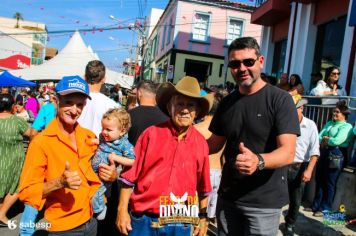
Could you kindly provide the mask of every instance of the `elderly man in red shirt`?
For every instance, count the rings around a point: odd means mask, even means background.
[[[138,139],[135,148],[135,153],[137,157],[133,166],[120,176],[124,186],[121,190],[118,211],[117,225],[121,233],[125,235],[175,235],[179,236],[190,235],[205,235],[207,230],[207,216],[206,211],[208,194],[212,191],[210,182],[209,171],[208,147],[204,138],[193,126],[194,119],[203,117],[207,114],[212,103],[211,96],[200,96],[200,90],[198,82],[194,77],[185,76],[175,86],[170,83],[164,83],[158,88],[156,100],[160,109],[170,117],[169,121],[147,128]],[[131,212],[128,212],[129,199]]]

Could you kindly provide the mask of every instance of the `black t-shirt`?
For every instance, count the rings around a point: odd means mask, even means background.
[[[251,207],[270,208],[279,208],[288,203],[288,193],[286,173],[286,168],[271,169],[259,171],[250,176],[240,174],[235,167],[235,163],[236,157],[239,153],[239,143],[243,142],[245,146],[255,153],[269,153],[277,148],[276,137],[281,134],[291,133],[299,135],[300,133],[298,118],[295,106],[291,96],[286,92],[268,84],[253,95],[241,95],[237,89],[223,100],[213,118],[209,130],[217,135],[226,137],[227,141],[224,153],[226,162],[223,168],[219,194],[224,199],[234,202],[239,205]]]
[[[128,111],[129,115],[130,113],[131,121],[132,125],[130,129],[129,128],[128,137],[129,141],[135,146],[136,143],[139,137],[144,130],[150,126],[165,122],[169,119],[158,107],[154,106],[139,106],[135,108]]]

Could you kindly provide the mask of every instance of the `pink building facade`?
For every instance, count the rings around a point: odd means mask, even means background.
[[[170,81],[176,82],[182,77],[186,75],[194,76],[200,81],[204,81],[208,85],[213,85],[223,84],[227,81],[232,81],[231,75],[228,72],[225,64],[228,46],[232,40],[239,37],[250,36],[256,38],[260,43],[261,35],[261,26],[250,23],[251,13],[254,8],[250,6],[224,1],[214,1],[176,0],[169,3],[151,34],[148,38],[144,52],[144,75],[145,79],[151,79],[159,82]]]

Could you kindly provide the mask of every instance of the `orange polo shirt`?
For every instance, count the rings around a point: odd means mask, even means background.
[[[97,146],[90,146],[86,144],[86,140],[95,138],[95,134],[77,124],[75,130],[77,145],[77,152],[72,146],[69,137],[65,135],[59,130],[58,122],[55,118],[42,133],[36,136],[32,142],[30,143],[20,179],[19,193],[19,197],[21,201],[40,210],[46,203],[45,219],[52,224],[48,231],[63,231],[75,228],[89,220],[93,215],[91,200],[95,193],[100,188],[100,180],[91,167],[91,159]],[[57,178],[64,173],[66,160],[70,163],[70,170],[77,171],[82,181],[79,190],[74,190],[67,188],[63,188],[52,192],[43,199],[43,190],[45,182]]]

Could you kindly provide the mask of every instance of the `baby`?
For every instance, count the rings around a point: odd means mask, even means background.
[[[102,131],[99,137],[99,145],[97,150],[91,161],[92,167],[95,173],[99,174],[99,167],[101,163],[109,164],[109,155],[114,162],[123,166],[132,166],[135,158],[133,145],[128,140],[127,133],[131,125],[130,115],[123,109],[115,108],[109,110],[103,115],[102,122]],[[104,196],[106,189],[111,187],[111,183],[103,182],[100,188],[94,196],[92,202],[93,206],[93,210],[97,215],[97,220],[103,220],[105,217],[107,208],[104,201]]]

